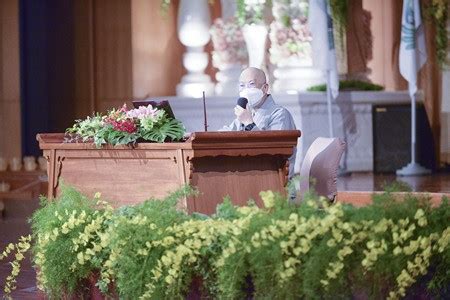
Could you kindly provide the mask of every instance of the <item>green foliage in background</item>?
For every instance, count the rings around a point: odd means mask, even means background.
[[[448,39],[449,33],[447,29],[447,23],[449,16],[449,5],[448,0],[430,0],[427,4],[423,4],[424,8],[425,19],[432,23],[435,26],[436,34],[434,39],[436,48],[436,52],[437,60],[441,67],[448,63],[447,58],[447,52],[449,40]]]
[[[160,9],[163,16],[167,16],[167,14],[169,10],[171,3],[172,5],[172,0],[160,0]],[[209,5],[214,3],[214,0],[208,0]],[[233,1],[235,0],[231,0]]]
[[[101,246],[102,238],[101,233],[105,231],[113,214],[113,210],[99,199],[99,194],[92,200],[87,198],[74,189],[63,185],[61,194],[56,201],[48,201],[44,198],[40,199],[42,208],[34,213],[31,220],[33,236],[35,243],[33,249],[34,261],[37,267],[37,278],[38,286],[52,297],[58,298],[63,295],[79,293],[80,282],[90,276],[93,270],[100,269],[107,256],[106,245]]]
[[[350,0],[329,0],[331,11],[332,16],[334,23],[337,27],[338,37],[341,42],[341,45],[344,45],[343,41],[347,26],[348,20],[348,8],[349,6],[348,1]]]
[[[355,80],[350,80],[348,81],[340,81],[339,84],[339,90],[342,91],[379,91],[384,90],[384,87],[379,85],[367,82]],[[307,89],[307,91],[316,92],[325,92],[326,90],[326,84],[322,84],[318,85],[312,86]]]
[[[264,13],[266,8],[270,8],[272,4],[272,0],[258,0],[256,1],[236,0],[236,18],[240,26],[244,26],[246,24],[264,24]]]

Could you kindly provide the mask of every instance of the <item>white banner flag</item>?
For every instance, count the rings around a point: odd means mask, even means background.
[[[422,24],[420,10],[419,0],[403,0],[403,6],[401,36],[400,51],[399,55],[400,71],[401,75],[409,82],[409,93],[412,98],[417,91],[417,71],[423,66],[427,59],[425,40],[424,28]]]
[[[330,73],[330,78],[328,80],[333,98],[337,98],[339,91],[339,84],[336,59],[333,31],[333,24],[330,11],[330,7],[327,0],[310,0],[309,7],[308,24],[312,37],[312,50],[314,66],[322,70],[326,74],[328,70]]]

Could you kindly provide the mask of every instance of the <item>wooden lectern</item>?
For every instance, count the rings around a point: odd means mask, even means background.
[[[196,196],[185,199],[181,206],[191,212],[214,213],[217,204],[221,203],[224,196],[230,196],[233,203],[244,206],[250,198],[255,200],[258,205],[262,204],[258,193],[263,190],[271,190],[285,193],[288,171],[288,158],[293,154],[300,132],[299,130],[285,131],[232,132],[194,132],[187,141],[174,143],[139,143],[135,147],[125,146],[105,146],[99,149],[90,143],[64,143],[64,134],[38,134],[37,139],[45,157],[48,162],[48,176],[49,180],[48,197],[52,198],[57,195],[60,180],[75,187],[90,198],[97,192],[102,192],[102,198],[111,201],[115,207],[127,204],[135,204],[154,197],[161,198],[185,184],[189,184],[197,188],[200,193]]]

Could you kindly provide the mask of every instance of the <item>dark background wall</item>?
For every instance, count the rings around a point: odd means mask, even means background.
[[[23,155],[40,155],[41,151],[38,148],[35,137],[38,132],[62,132],[74,122],[74,99],[73,95],[74,87],[74,68],[73,37],[74,33],[73,12],[73,0],[21,0],[19,4],[20,36],[20,69],[22,125],[22,147]]]

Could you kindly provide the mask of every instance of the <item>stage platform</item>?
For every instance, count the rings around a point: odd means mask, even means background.
[[[383,191],[383,187],[387,184],[391,184],[396,181],[405,183],[411,187],[412,191],[417,192],[446,194],[450,194],[450,172],[436,173],[428,176],[408,177],[398,177],[393,174],[375,174],[369,172],[365,173],[353,173],[348,176],[338,177],[338,199],[341,195],[358,197],[364,200],[374,192]],[[36,208],[39,200],[36,196],[34,199],[22,199],[20,205],[12,205],[13,203],[6,203],[6,212],[4,217],[0,222],[0,249],[3,249],[10,241],[16,241],[19,236],[29,234],[30,230],[27,220],[31,215],[34,208]],[[35,273],[30,262],[28,254],[23,266],[22,271],[18,278],[17,289],[12,295],[13,299],[44,299],[42,294],[38,293],[36,286]],[[3,260],[0,264],[0,282],[4,282],[5,277],[10,273],[10,264]],[[0,299],[2,296],[2,291],[0,291]],[[42,190],[47,190],[43,186]]]
[[[403,177],[392,174],[375,174],[369,172],[365,173],[351,173],[347,176],[342,176],[338,178],[338,187],[337,202],[350,203],[356,206],[363,206],[371,203],[374,194],[383,193],[386,187],[391,186],[396,191],[400,191],[395,195],[399,200],[403,198],[411,192],[415,195],[429,197],[432,205],[436,206],[440,204],[443,196],[450,198],[450,173],[437,173],[427,176],[419,176]]]
[[[428,176],[413,176],[407,177],[397,176],[394,174],[375,174],[371,172],[358,172],[350,173],[349,176],[343,176],[339,177],[337,183],[338,187],[338,191],[383,191],[383,187],[394,182],[397,182],[401,184],[405,184],[410,187],[413,192],[445,193],[450,193],[450,171],[448,172],[437,172]]]

